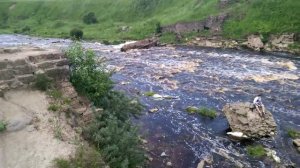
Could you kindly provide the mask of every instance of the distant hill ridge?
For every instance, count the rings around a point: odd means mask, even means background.
[[[21,0],[16,1],[8,0],[1,0],[0,5],[0,33],[19,33],[43,36],[58,37],[68,37],[71,29],[76,27],[84,30],[84,38],[91,39],[97,39],[113,41],[116,40],[141,39],[148,37],[154,34],[158,23],[163,26],[171,25],[180,22],[202,21],[211,16],[217,16],[224,12],[229,16],[222,25],[222,29],[219,34],[227,38],[237,39],[244,38],[249,34],[258,33],[265,35],[283,33],[300,33],[300,0],[196,0],[97,0],[50,0],[52,1],[42,0],[31,1]],[[96,24],[85,24],[81,19],[90,12],[93,12],[98,21]],[[190,35],[192,36],[204,34],[205,35],[210,34],[202,30]]]

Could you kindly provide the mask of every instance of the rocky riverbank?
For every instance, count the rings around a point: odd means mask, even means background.
[[[271,35],[268,37],[264,37],[261,35],[250,35],[246,38],[248,39],[234,40],[226,39],[221,36],[203,37],[196,37],[190,40],[188,40],[187,45],[196,46],[208,47],[219,48],[238,48],[236,49],[248,48],[255,51],[281,52],[286,52],[298,55],[300,55],[299,35],[297,35],[294,33],[286,33],[288,34]]]

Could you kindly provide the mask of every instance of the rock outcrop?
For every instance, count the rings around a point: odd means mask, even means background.
[[[300,139],[297,139],[293,140],[293,143],[296,148],[297,148],[298,152],[300,152]]]
[[[162,27],[162,32],[185,33],[183,32],[199,32],[203,30],[209,30],[213,32],[220,32],[221,30],[222,25],[227,18],[228,16],[228,15],[224,13],[217,16],[211,16],[206,19],[202,21],[184,22],[178,22],[178,23]]]
[[[226,40],[219,36],[215,36],[213,37],[197,37],[188,42],[189,45],[193,45],[205,47],[220,48],[237,48],[239,47],[239,43],[235,40]]]
[[[30,47],[21,47],[17,48],[4,48],[0,49],[0,93],[10,89],[13,89],[27,86],[34,82],[36,74],[44,73],[53,78],[68,78],[69,74],[69,70],[68,61],[64,56],[63,52],[55,49],[45,49]]]
[[[264,43],[262,41],[260,36],[258,35],[252,35],[248,36],[248,39],[246,43],[244,43],[248,46],[247,47],[257,51],[259,51],[264,48]]]
[[[264,49],[267,51],[274,51],[289,52],[297,54],[300,54],[300,50],[299,46],[297,47],[298,46],[293,47],[297,39],[295,34],[293,33],[289,33],[291,34],[272,35],[270,37],[267,44],[265,45]]]
[[[276,128],[277,126],[275,122],[271,113],[267,110],[266,111],[265,117],[260,117],[258,113],[254,107],[252,103],[231,103],[233,104],[228,104],[223,107],[223,111],[229,123],[232,132],[240,132],[244,135],[249,138],[259,138],[268,136],[272,136],[276,134]]]
[[[158,46],[158,40],[156,39],[147,39],[143,40],[132,43],[124,45],[121,49],[122,52],[125,52],[132,49],[145,49],[150,48],[156,46]]]

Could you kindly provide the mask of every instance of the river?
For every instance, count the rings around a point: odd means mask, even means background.
[[[262,139],[256,142],[276,151],[283,164],[295,163],[297,168],[300,164],[299,154],[293,146],[292,141],[287,135],[287,128],[300,129],[300,69],[300,61],[299,57],[287,54],[269,53],[261,53],[228,49],[218,49],[180,46],[172,47],[158,47],[142,50],[132,50],[126,53],[120,52],[120,46],[105,45],[95,42],[83,42],[84,47],[94,50],[98,55],[106,58],[108,67],[116,70],[113,79],[116,84],[114,89],[125,92],[129,96],[138,98],[145,107],[143,114],[140,118],[134,121],[140,128],[141,135],[149,142],[146,144],[149,157],[153,159],[150,163],[150,167],[166,167],[167,162],[171,162],[174,168],[195,168],[201,160],[208,157],[213,159],[212,167],[237,167],[237,162],[246,167],[275,167],[276,165],[270,158],[258,159],[247,156],[246,146],[254,142],[241,143],[232,141],[225,135],[229,125],[221,110],[225,103],[251,101],[256,95],[261,93],[266,108],[272,112],[278,126],[278,133],[274,138]],[[65,49],[72,41],[63,39],[31,37],[20,35],[0,35],[0,47],[27,45],[42,47],[56,47]],[[214,119],[210,119],[196,115],[190,115],[184,110],[189,106],[199,106],[217,109],[218,116]],[[156,100],[143,94],[150,91],[162,95],[167,95],[177,99]],[[147,111],[156,107],[159,112],[152,113]],[[167,154],[162,158],[161,153]]]

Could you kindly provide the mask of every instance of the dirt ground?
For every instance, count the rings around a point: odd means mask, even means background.
[[[66,158],[75,151],[77,145],[76,138],[76,134],[74,130],[70,129],[68,125],[56,114],[47,110],[48,106],[48,102],[45,93],[38,91],[18,90],[20,91],[11,91],[6,93],[3,98],[0,98],[0,120],[7,122],[6,130],[0,134],[0,168],[47,168],[53,166],[53,159],[62,157]]]

